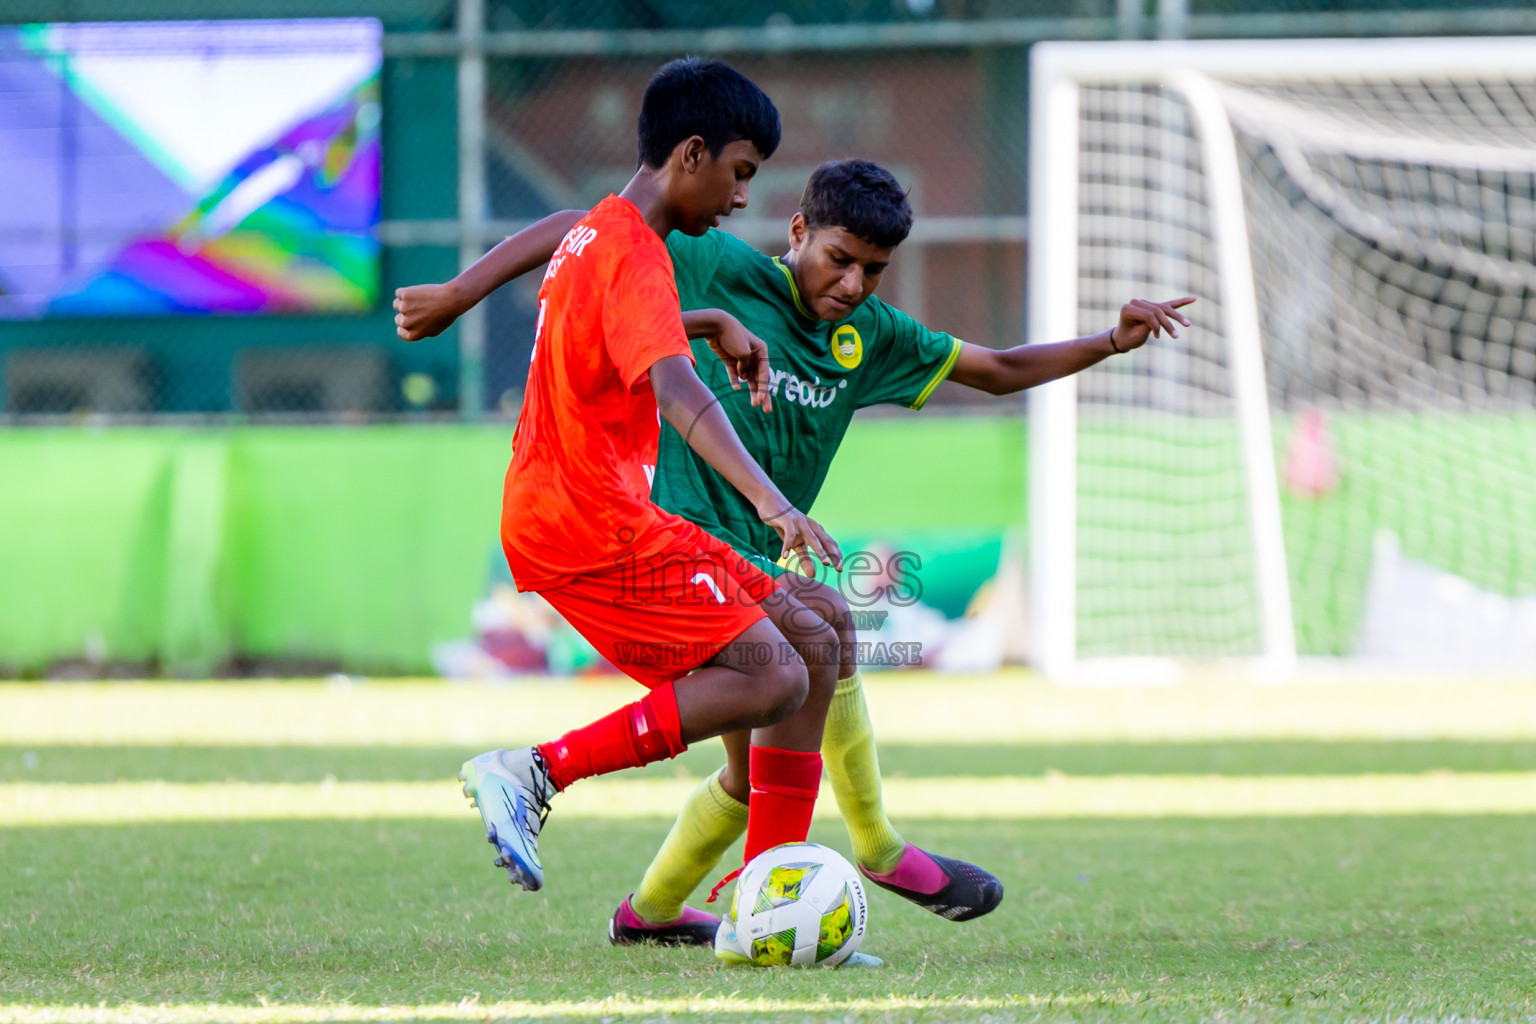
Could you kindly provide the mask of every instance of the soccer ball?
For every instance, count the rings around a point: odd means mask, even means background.
[[[741,945],[753,963],[762,966],[803,966],[836,967],[857,951],[866,931],[867,897],[855,868],[835,850],[811,842],[783,844],[759,854],[743,869],[734,892],[729,913]]]

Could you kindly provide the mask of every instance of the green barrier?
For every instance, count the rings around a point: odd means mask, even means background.
[[[0,672],[32,674],[62,659],[133,663],[176,675],[202,675],[241,660],[266,659],[340,664],[359,672],[425,672],[431,645],[468,634],[470,608],[486,586],[486,551],[495,543],[511,427],[238,428],[218,431],[53,429],[0,432]],[[974,536],[983,547],[1023,514],[1024,436],[1018,419],[928,417],[862,420],[854,425],[815,512],[833,532],[902,544],[912,537]],[[942,603],[959,605],[959,587],[937,584]],[[981,572],[959,553],[951,552],[963,576]],[[924,584],[940,577],[925,564]]]
[[[129,663],[179,675],[202,675],[234,662],[273,659],[379,673],[426,672],[432,645],[469,634],[469,610],[486,589],[486,553],[494,548],[511,428],[498,425],[200,431],[136,429],[0,431],[0,674],[35,673],[64,658]],[[1316,500],[1284,496],[1282,509],[1299,647],[1307,654],[1349,654],[1361,612],[1375,530],[1397,532],[1404,553],[1504,595],[1536,590],[1536,415],[1338,415],[1331,423],[1342,477],[1337,491]],[[1204,614],[1248,615],[1242,576],[1247,531],[1228,429],[1196,423],[1084,431],[1079,450],[1101,456],[1080,478],[1083,538],[1130,536],[1129,525],[1161,524],[1172,555],[1145,538],[1119,555],[1106,543],[1079,555],[1081,577],[1104,585],[1080,592],[1079,640],[1086,653],[1114,652],[1127,622],[1140,630],[1137,650]],[[995,567],[1003,534],[1025,526],[1025,432],[1019,419],[928,415],[856,420],[812,511],[850,551],[875,543],[920,554],[924,601],[954,616]],[[1205,500],[1186,474],[1190,451],[1206,451],[1227,481]],[[1180,608],[1206,577],[1215,612]],[[1231,543],[1208,557],[1179,538],[1208,543],[1219,534]],[[1289,419],[1276,417],[1277,448],[1289,434]],[[1153,456],[1164,448],[1179,457],[1161,469]]]
[[[860,532],[974,528],[998,530],[1024,522],[1027,448],[1024,422],[1012,417],[947,416],[930,412],[873,419],[856,419],[832,464],[826,482],[812,512],[828,529]]]
[[[228,445],[222,438],[190,436],[174,447],[171,454],[165,538],[164,577],[159,652],[164,662],[184,672],[204,675],[232,653],[233,600],[225,567],[227,554]]]
[[[235,651],[246,658],[336,659],[362,672],[426,671],[430,645],[467,634],[469,610],[484,588],[485,550],[498,536],[501,483],[509,453],[510,428],[389,428],[357,430],[242,431],[232,438],[230,572],[238,604]]]
[[[0,664],[22,669],[38,667],[58,658],[84,656],[141,661],[156,657],[161,630],[172,453],[180,435],[31,431],[0,434],[0,645]]]

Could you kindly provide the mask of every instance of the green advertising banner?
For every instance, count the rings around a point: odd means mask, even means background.
[[[498,533],[501,485],[510,449],[510,425],[328,428],[140,429],[42,429],[0,431],[0,673],[31,675],[73,658],[189,677],[266,661],[382,673],[427,672],[430,647],[469,632],[469,610],[484,591]],[[970,567],[989,574],[1002,530],[1023,520],[1024,436],[1018,419],[928,417],[861,420],[850,433],[815,512],[848,546],[873,535],[927,538],[959,559],[993,551],[991,565]],[[964,587],[938,587],[934,596],[954,614],[964,605]]]

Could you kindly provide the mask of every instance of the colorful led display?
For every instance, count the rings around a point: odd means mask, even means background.
[[[380,119],[381,25],[374,19],[95,23],[0,26],[0,318],[237,313],[361,312],[375,305],[379,293]]]

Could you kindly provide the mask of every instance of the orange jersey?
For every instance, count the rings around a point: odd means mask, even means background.
[[[544,590],[586,573],[612,570],[616,565],[667,550],[684,521],[652,504],[649,495],[659,436],[659,417],[647,374],[652,364],[671,355],[693,357],[682,322],[672,264],[665,245],[628,200],[609,195],[569,232],[551,259],[541,288],[534,354],[504,486],[501,540],[519,589]]]

